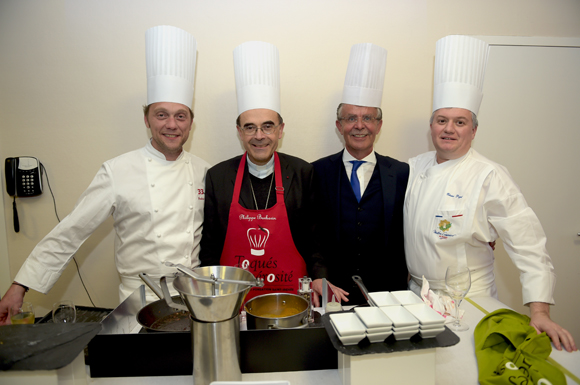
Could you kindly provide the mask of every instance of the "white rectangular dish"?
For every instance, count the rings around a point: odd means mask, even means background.
[[[341,336],[337,330],[336,326],[332,321],[331,324],[337,336],[342,343],[342,344],[346,346],[350,345],[354,345],[358,344],[361,340],[365,338],[365,333],[345,336]]]
[[[414,330],[416,331],[397,332],[393,332],[393,334],[396,340],[407,340],[409,339],[416,334],[417,334],[418,330]]]
[[[392,329],[394,333],[395,332],[400,332],[413,331],[413,330],[417,331],[421,328],[420,327],[419,325],[410,325],[412,326],[400,327],[396,327]]]
[[[375,343],[382,342],[393,333],[392,330],[388,330],[390,331],[373,333],[366,332],[366,336],[369,340],[371,343]]]
[[[384,292],[370,292],[369,295],[376,305],[380,307],[383,306],[387,306],[398,305],[402,304],[391,294],[391,292],[386,291]]]
[[[442,333],[445,329],[445,327],[440,327],[442,328],[426,329],[428,330],[423,329],[419,329],[419,334],[420,334],[422,338],[433,338],[437,336],[438,334]]]
[[[443,325],[445,321],[445,318],[430,307],[424,303],[420,304],[404,305],[405,308],[414,316],[418,319],[421,325]]]
[[[356,314],[366,327],[368,333],[370,329],[382,328],[381,329],[388,327],[390,329],[392,325],[392,321],[388,317],[380,308],[376,307],[355,307],[354,309]]]
[[[394,291],[390,293],[395,297],[396,301],[397,299],[402,305],[415,304],[424,304],[424,303],[420,297],[416,295],[413,291],[407,290],[404,290],[400,291]]]
[[[388,306],[379,308],[390,318],[393,323],[393,327],[396,328],[410,326],[415,325],[418,327],[419,323],[418,319],[413,316],[409,311],[402,306]]]
[[[431,325],[420,325],[419,329],[427,331],[428,330],[439,329],[445,326],[443,325],[445,324],[433,324]]]
[[[348,312],[344,313],[334,313],[329,315],[330,320],[336,330],[338,335],[344,337],[354,335],[363,335],[363,338],[366,330],[366,327],[356,314],[352,312]]]

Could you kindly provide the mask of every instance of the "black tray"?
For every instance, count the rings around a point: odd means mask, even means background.
[[[388,353],[399,352],[450,346],[456,345],[460,340],[458,336],[446,327],[444,331],[435,337],[423,339],[418,333],[408,340],[396,341],[393,335],[389,336],[383,343],[371,343],[366,337],[356,345],[343,345],[336,333],[332,325],[328,314],[323,314],[322,320],[329,337],[335,349],[344,354],[351,356],[370,354]],[[329,314],[345,313],[354,312],[352,311],[343,311]]]
[[[100,323],[107,315],[113,311],[113,309],[102,308],[82,306],[75,306],[76,310],[76,323],[81,323],[96,322]],[[36,322],[37,324],[42,323],[53,323],[52,316],[52,312],[50,312]]]

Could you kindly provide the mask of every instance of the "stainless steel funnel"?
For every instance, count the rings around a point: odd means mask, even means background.
[[[177,276],[173,282],[174,288],[178,291],[192,316],[196,320],[207,322],[218,322],[230,319],[238,315],[242,305],[246,296],[253,286],[249,285],[234,283],[223,283],[217,284],[196,280],[188,276]],[[194,271],[203,276],[209,276],[213,274],[215,277],[240,281],[256,282],[254,276],[249,272],[239,268],[227,266],[209,266],[194,269]]]
[[[189,276],[177,276],[173,282],[173,286],[179,293],[191,314],[192,330],[194,381],[194,385],[208,385],[213,381],[241,381],[239,329],[239,312],[246,296],[256,281],[254,276],[249,272],[239,268],[227,266],[210,266],[193,269],[197,275],[208,277],[212,276],[218,279],[238,281],[235,283],[218,283],[195,279]],[[161,279],[163,292],[167,291],[166,281]],[[165,299],[171,298],[166,294]]]

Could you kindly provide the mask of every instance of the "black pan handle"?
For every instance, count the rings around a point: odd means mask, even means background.
[[[375,303],[369,295],[368,291],[363,283],[362,279],[359,275],[355,275],[351,277],[354,281],[359,287],[364,297],[367,301],[370,307],[371,306],[377,307],[376,303]]]

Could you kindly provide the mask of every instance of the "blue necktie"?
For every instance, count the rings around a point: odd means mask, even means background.
[[[366,162],[362,161],[350,161],[353,165],[350,181],[354,193],[358,202],[360,202],[361,198],[361,192],[360,183],[357,174],[357,169],[364,163]]]

